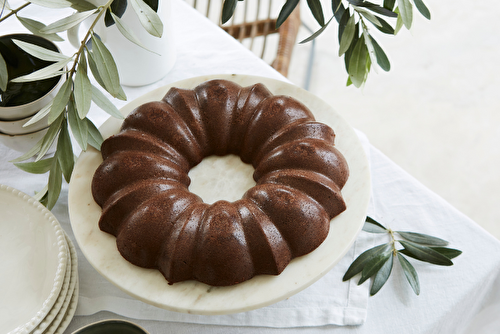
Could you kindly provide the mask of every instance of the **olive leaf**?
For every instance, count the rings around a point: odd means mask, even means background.
[[[338,22],[340,23],[340,21],[345,11],[345,8],[341,0],[332,0],[332,10],[337,21]]]
[[[90,109],[91,104],[92,86],[90,80],[84,70],[83,67],[79,65],[77,69],[74,82],[73,93],[75,104],[78,114],[81,119],[85,118],[88,113]]]
[[[276,22],[276,29],[277,29],[283,24],[299,3],[299,0],[287,0],[286,2],[281,9]]]
[[[341,56],[348,50],[353,40],[354,35],[356,28],[354,15],[350,16],[349,20],[347,22],[343,31],[342,36],[340,40],[339,51],[338,53],[340,57]]]
[[[438,252],[429,247],[420,245],[409,241],[405,241],[399,240],[399,243],[410,253],[416,258],[423,261],[438,265],[450,266],[454,264],[450,259]]]
[[[47,61],[52,61],[56,62],[61,61],[71,60],[73,58],[63,55],[62,53],[45,48],[31,43],[25,42],[20,40],[12,39],[13,42],[20,48],[29,54],[40,59]]]
[[[376,27],[381,28],[383,27],[383,25],[379,18],[370,12],[366,10],[360,8],[356,8],[356,11],[360,14],[370,22]]]
[[[78,112],[75,107],[73,102],[71,100],[68,106],[68,112],[67,116],[71,131],[75,139],[83,151],[87,151],[88,135],[89,137],[88,130],[88,126],[85,120],[80,118]]]
[[[320,26],[325,26],[324,17],[322,6],[320,0],[307,0],[307,3],[310,10],[313,15],[313,16]]]
[[[400,263],[403,269],[405,275],[409,283],[416,295],[420,295],[420,285],[418,275],[415,269],[407,259],[399,253],[397,253],[397,256]]]
[[[70,57],[65,60],[60,61],[45,67],[29,74],[12,79],[11,82],[27,82],[46,79],[63,75],[65,72],[61,70],[73,59]]]
[[[384,0],[383,3],[383,7],[388,9],[392,11],[394,8],[396,0]]]
[[[387,229],[382,225],[370,217],[367,216],[363,227],[362,230],[371,233],[387,233]]]
[[[33,197],[34,199],[40,201],[38,202],[42,202],[42,201],[45,196],[46,199],[46,195],[48,191],[48,183],[41,191],[37,192],[35,192],[35,195]]]
[[[71,6],[71,2],[70,1],[62,0],[30,0],[31,3],[39,5],[44,7],[53,8],[66,8]]]
[[[354,0],[348,0],[348,2],[355,6],[359,7],[363,7],[369,9],[369,10],[382,15],[390,17],[398,17],[396,16],[398,15],[388,8],[382,7],[374,3],[368,1]]]
[[[76,12],[69,16],[57,21],[50,24],[40,30],[41,33],[46,34],[56,33],[65,31],[77,25],[83,21],[96,12],[95,10],[91,10],[83,12]]]
[[[366,71],[366,63],[368,55],[368,51],[365,43],[364,42],[364,38],[362,35],[356,43],[349,61],[349,69],[348,73],[351,80],[354,85],[359,88],[363,84],[364,80]]]
[[[345,29],[351,17],[350,11],[351,10],[347,9],[343,12],[342,16],[339,21],[338,38],[339,43],[340,43]],[[358,25],[355,25],[355,29],[357,26]],[[357,35],[353,35],[356,37],[357,37]]]
[[[413,9],[412,5],[409,0],[397,0],[399,12],[400,15],[398,17],[400,16],[404,25],[407,29],[410,29],[412,24],[413,16]]]
[[[119,94],[120,88],[120,83],[118,71],[115,63],[111,54],[99,38],[95,37],[93,34],[91,38],[92,42],[92,51],[88,53],[91,54],[91,58],[93,61],[98,74],[103,83],[103,88],[105,88],[111,95],[115,97]]]
[[[233,15],[236,8],[237,2],[237,0],[224,0],[222,11],[222,15],[221,18],[222,24],[226,23]]]
[[[72,145],[69,133],[67,126],[67,122],[63,122],[59,135],[58,140],[56,152],[56,156],[59,162],[60,167],[66,181],[69,184],[74,165],[74,158]]]
[[[52,165],[52,162],[53,158],[51,157],[52,158],[43,159],[38,161],[32,162],[20,163],[22,162],[16,163],[14,163],[15,166],[24,171],[29,173],[36,174],[43,174],[49,171]]]
[[[378,30],[386,34],[388,34],[393,35],[395,30],[394,29],[392,26],[383,19],[377,16],[377,19],[381,25],[374,25]]]
[[[140,0],[130,0],[131,4],[139,19],[139,20],[148,33],[152,35],[152,36],[161,37],[163,33],[163,24],[157,13],[148,5],[144,1]]]
[[[89,144],[98,150],[100,150],[101,144],[102,146],[103,139],[101,134],[95,125],[87,118],[83,120],[87,123],[88,131],[88,144]]]
[[[121,19],[113,13],[111,13],[111,15],[115,22],[118,29],[124,37],[125,37],[130,41],[134,43],[144,49],[153,53],[157,54],[157,53],[149,49],[133,34],[132,30],[127,27],[124,23],[122,19]]]
[[[48,188],[47,208],[50,210],[53,208],[59,197],[62,185],[62,174],[58,159],[53,159],[51,168],[49,173]]]
[[[127,0],[114,0],[111,4],[107,9],[105,14],[104,23],[105,21],[105,26],[108,27],[112,26],[116,21],[115,17],[117,17],[121,18],[125,12],[127,7]]]
[[[32,125],[33,124],[34,124],[42,119],[49,113],[53,103],[53,100],[41,109],[27,122],[22,126],[25,127]],[[47,124],[48,126],[48,121]]]
[[[108,98],[97,88],[95,86],[91,85],[92,95],[92,101],[104,111],[115,118],[121,119],[125,118],[123,116],[116,107]]]
[[[318,36],[327,28],[331,21],[332,21],[333,17],[327,22],[327,23],[315,32],[312,35],[305,39],[300,42],[299,43],[299,44],[303,44],[313,40],[314,39]]]
[[[414,0],[414,3],[417,9],[425,18],[429,20],[431,19],[431,15],[429,10],[423,2],[422,0]]]
[[[42,142],[39,150],[37,153],[38,155],[35,161],[37,161],[41,159],[48,151],[52,145],[58,134],[60,129],[63,118],[64,118],[62,114],[49,126],[49,127],[48,131],[42,139]]]
[[[65,109],[67,105],[71,95],[73,87],[73,82],[71,78],[68,78],[63,84],[57,93],[53,100],[51,110],[50,109],[48,120],[50,124],[60,117]]]
[[[390,62],[387,56],[383,50],[374,38],[370,35],[370,37],[376,56],[378,65],[385,71],[389,71],[390,69]]]
[[[412,232],[394,231],[397,233],[403,238],[413,242],[425,245],[440,246],[446,246],[449,244],[448,241],[435,237],[425,234]]]
[[[398,15],[397,21],[396,24],[394,31],[394,35],[398,35],[397,34],[403,26],[403,20],[401,16],[402,15]],[[396,8],[395,12],[399,13],[399,8]]]
[[[22,16],[17,15],[17,18],[21,24],[31,32],[36,35],[40,36],[52,41],[64,41],[64,39],[58,35],[54,33],[52,34],[46,34],[40,33],[40,30],[46,27],[46,25],[41,22],[34,20],[30,18],[20,17]]]
[[[387,281],[390,276],[393,267],[394,257],[394,253],[391,253],[391,255],[388,259],[376,274],[375,274],[371,289],[370,290],[370,295],[372,296],[376,294],[382,287]]]
[[[444,247],[428,247],[430,248],[435,251],[436,251],[451,260],[456,257],[463,253],[462,252],[462,251],[455,249]],[[400,253],[418,260],[421,260],[416,256],[414,255],[406,249],[405,250],[404,248],[397,251],[400,252]]]
[[[389,248],[388,250],[371,258],[371,260],[366,263],[362,271],[362,275],[358,283],[358,285],[362,284],[364,282],[369,278],[376,274],[383,266],[392,256],[392,250]]]
[[[41,146],[45,138],[45,135],[44,138],[40,139],[31,149],[21,156],[15,159],[9,161],[9,162],[14,163],[24,161],[33,157],[40,152]]]
[[[8,72],[7,65],[3,57],[0,52],[0,88],[2,91],[6,91],[8,82]]]
[[[358,256],[350,266],[347,271],[343,277],[343,282],[350,279],[357,274],[363,271],[364,266],[373,258],[378,255],[386,252],[391,249],[391,243],[385,243],[387,244],[382,244],[374,247],[364,252]]]

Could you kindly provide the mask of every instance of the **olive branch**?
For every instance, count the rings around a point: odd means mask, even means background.
[[[364,252],[355,259],[348,269],[342,280],[346,281],[361,273],[358,286],[373,276],[373,280],[370,291],[370,295],[375,295],[387,281],[392,271],[395,257],[399,262],[407,280],[416,295],[420,295],[420,285],[418,275],[414,267],[406,257],[408,257],[436,265],[449,266],[453,265],[452,259],[460,255],[462,251],[456,249],[445,247],[449,243],[442,239],[425,234],[412,232],[400,231],[395,231],[385,227],[370,217],[366,217],[366,221],[362,230],[370,233],[387,234],[390,236],[390,242],[376,246]],[[400,244],[403,248],[398,249],[396,244]],[[397,235],[403,239],[396,239]]]
[[[27,152],[11,162],[24,171],[37,174],[49,173],[47,185],[33,197],[50,209],[54,206],[59,197],[63,178],[69,183],[74,166],[75,158],[70,137],[70,130],[81,149],[85,152],[89,145],[99,150],[103,139],[98,129],[87,116],[92,102],[111,116],[122,119],[123,117],[115,106],[98,88],[91,84],[88,73],[91,73],[99,85],[115,98],[126,100],[126,96],[120,84],[119,75],[113,56],[96,34],[93,29],[104,14],[107,27],[115,23],[120,32],[128,39],[139,46],[144,47],[140,41],[121,19],[127,4],[131,4],[143,27],[153,36],[160,37],[163,31],[163,25],[157,14],[158,0],[109,0],[102,6],[96,6],[84,0],[32,0],[12,10],[6,0],[0,0],[0,12],[6,14],[0,18],[1,22],[14,15],[20,23],[33,33],[54,41],[64,40],[57,33],[77,28],[82,21],[94,15],[92,24],[80,42],[78,50],[72,56],[66,56],[39,46],[17,40],[13,42],[23,50],[33,56],[53,63],[46,67],[27,75],[11,79],[12,82],[23,82],[39,80],[65,75],[65,80],[53,100],[34,115],[24,126],[28,126],[48,116],[48,130],[42,139]],[[32,19],[20,16],[18,12],[32,4],[53,8],[74,8],[76,12],[48,25]],[[5,90],[8,80],[8,75],[4,58],[0,55],[0,89]],[[56,149],[53,157],[45,157],[54,144]]]
[[[381,32],[387,35],[396,35],[404,25],[408,30],[412,27],[414,5],[425,18],[430,20],[431,16],[430,12],[422,0],[383,0],[382,5],[362,0],[331,0],[332,17],[326,21],[322,5],[320,0],[306,0],[309,9],[320,28],[310,36],[300,42],[300,44],[308,42],[319,36],[330,25],[334,18],[338,25],[339,57],[344,56],[345,69],[348,74],[347,86],[352,84],[356,87],[360,87],[366,82],[373,63],[377,64],[384,71],[390,71],[390,62],[385,52],[369,31],[368,22]],[[297,6],[300,0],[287,0],[281,9],[276,22],[276,30],[282,25]],[[221,22],[226,23],[234,14],[237,2],[242,0],[224,0]],[[383,18],[396,20],[391,25]]]

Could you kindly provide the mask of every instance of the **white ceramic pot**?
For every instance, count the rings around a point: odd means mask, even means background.
[[[94,29],[113,56],[118,69],[121,84],[128,86],[141,86],[153,83],[161,79],[173,68],[176,58],[176,51],[173,33],[173,26],[171,18],[171,0],[159,0],[158,14],[162,21],[164,30],[161,38],[155,37],[149,34],[141,24],[131,4],[129,3],[122,18],[124,24],[131,29],[134,34],[151,52],[137,45],[124,37],[115,25],[106,28],[104,22],[104,16],[97,24]],[[82,25],[86,31],[95,18],[94,16],[85,21]],[[79,39],[75,40],[75,36],[70,36],[70,40],[75,47],[75,42],[80,43]],[[93,2],[100,4],[98,0]],[[82,31],[79,36],[83,36]]]
[[[0,132],[4,134],[11,135],[16,135],[30,133],[38,131],[45,128],[49,126],[48,121],[48,113],[46,116],[35,123],[27,126],[23,126],[33,117],[29,116],[18,120],[0,120]]]

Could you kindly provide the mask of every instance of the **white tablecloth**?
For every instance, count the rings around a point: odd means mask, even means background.
[[[389,281],[376,296],[368,298],[368,282],[358,288],[354,281],[342,284],[341,277],[356,255],[378,242],[385,242],[362,231],[356,243],[343,260],[326,276],[309,288],[285,301],[264,309],[225,317],[201,317],[167,312],[132,299],[101,278],[90,266],[79,251],[80,300],[76,315],[66,333],[70,333],[78,328],[95,320],[128,316],[152,333],[275,333],[314,332],[393,333],[462,333],[474,320],[474,326],[482,324],[500,300],[500,255],[500,243],[477,225],[403,171],[368,142],[364,135],[360,133],[368,154],[372,173],[373,198],[369,213],[393,229],[417,231],[441,237],[451,242],[450,246],[464,251],[452,267],[440,267],[413,261],[420,276],[422,291],[420,296],[415,296],[409,287],[400,267],[396,265]],[[173,70],[162,80],[149,86],[135,88],[124,87],[129,101],[153,89],[178,80],[206,74],[233,73],[257,75],[286,80],[266,64],[180,0],[173,0],[173,17],[177,40],[177,62]],[[17,169],[8,162],[20,154],[0,145],[0,183],[12,186],[31,195],[45,185],[48,176],[27,174]],[[65,230],[72,236],[67,211],[67,185],[64,185],[60,200],[53,210]],[[90,116],[98,126],[107,116],[93,106]],[[315,301],[314,293],[318,295],[325,289],[330,289],[331,299]],[[7,25],[8,32],[23,31],[16,23]],[[61,47],[66,54],[72,52],[71,46],[64,42]],[[127,102],[113,100],[119,108]],[[341,291],[344,295],[331,291]]]

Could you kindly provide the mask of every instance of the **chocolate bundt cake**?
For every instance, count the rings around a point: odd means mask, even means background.
[[[346,209],[341,190],[348,177],[348,168],[344,157],[334,146],[334,132],[330,127],[316,121],[308,108],[292,97],[272,95],[262,83],[244,87],[227,80],[213,80],[201,84],[192,90],[171,88],[161,101],[146,103],[135,109],[124,121],[119,133],[105,140],[101,149],[103,161],[94,174],[92,185],[93,197],[102,210],[99,226],[101,230],[116,236],[117,247],[122,256],[134,265],[146,268],[158,268],[170,284],[186,280],[195,280],[214,286],[226,286],[242,282],[260,274],[278,275],[293,258],[307,254],[317,248],[327,236],[331,219]],[[256,185],[247,191],[241,199],[234,202],[218,201],[210,205],[189,191],[188,171],[206,156],[235,154],[255,168],[254,177]]]

